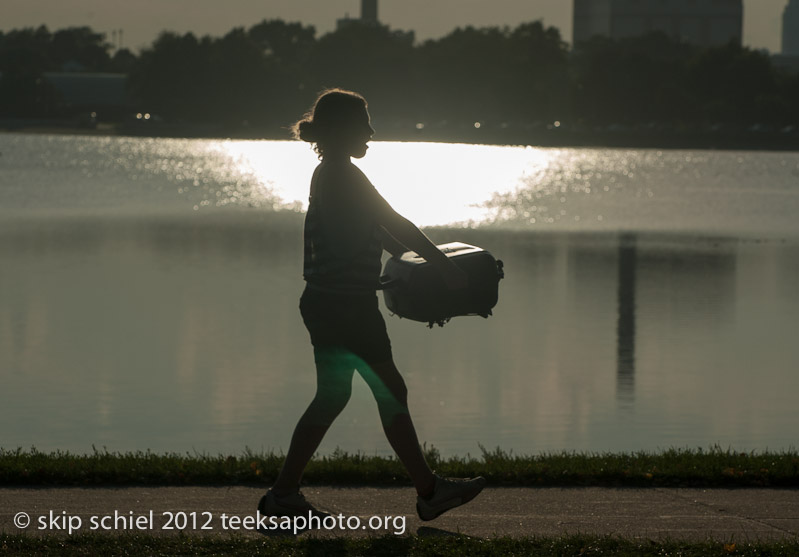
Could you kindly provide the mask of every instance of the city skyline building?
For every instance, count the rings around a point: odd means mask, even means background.
[[[573,25],[574,44],[587,40],[594,36],[604,36],[616,39],[638,36],[658,31],[685,42],[702,46],[718,46],[733,41],[741,45],[743,33],[743,0],[574,0]]]
[[[342,18],[337,20],[337,29],[340,29],[349,25],[356,24],[360,24],[375,25],[379,24],[378,15],[378,0],[361,0],[361,13],[360,18],[350,18],[348,13]]]
[[[361,19],[363,22],[376,23],[378,22],[378,0],[361,0]]]
[[[782,49],[781,51],[784,56],[799,56],[799,0],[790,0],[784,9],[782,21]]]

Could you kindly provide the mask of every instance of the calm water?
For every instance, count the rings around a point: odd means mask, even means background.
[[[376,142],[360,166],[401,213],[426,226],[435,242],[459,240],[483,246],[505,261],[507,273],[493,318],[458,318],[441,329],[386,316],[397,362],[409,385],[411,406],[421,439],[449,454],[479,453],[478,444],[526,453],[555,450],[627,450],[720,445],[746,449],[795,447],[799,382],[799,154],[689,151],[546,149]],[[299,314],[302,210],[315,157],[305,145],[295,143],[0,135],[0,446],[90,451],[92,444],[116,450],[239,452],[245,447],[286,450],[292,428],[314,391],[313,357]],[[370,392],[356,376],[353,399],[321,447],[390,455]]]

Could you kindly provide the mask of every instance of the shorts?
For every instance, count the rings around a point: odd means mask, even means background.
[[[341,294],[322,291],[306,286],[300,300],[300,311],[316,354],[321,350],[334,348],[347,350],[372,365],[392,360],[391,344],[387,332],[385,322],[378,306],[377,294],[373,292],[361,294]]]

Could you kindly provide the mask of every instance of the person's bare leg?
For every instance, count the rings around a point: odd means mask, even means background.
[[[346,405],[350,398],[354,366],[350,357],[343,357],[339,354],[316,357],[317,377],[317,390],[316,395],[295,427],[288,453],[280,472],[272,488],[273,492],[279,497],[295,491],[298,487],[305,468],[316,451],[330,426]]]
[[[425,460],[407,405],[407,389],[400,373],[393,361],[389,361],[371,366],[365,365],[358,366],[358,371],[370,387],[377,402],[383,428],[388,441],[407,470],[418,494],[423,497],[430,495],[435,487],[435,476]]]

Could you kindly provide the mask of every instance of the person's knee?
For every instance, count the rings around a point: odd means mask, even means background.
[[[333,423],[343,408],[327,405],[318,404],[310,406],[303,417],[302,421],[306,426],[327,428]]]
[[[394,422],[398,416],[407,416],[409,413],[407,402],[407,389],[403,384],[390,391],[387,389],[382,389],[379,395],[375,392],[375,396],[378,404],[378,409],[384,426],[387,426]]]
[[[380,413],[381,422],[386,435],[391,436],[396,427],[405,427],[410,421],[410,414],[407,406],[403,407],[395,404],[394,406],[381,408]]]
[[[389,386],[379,380],[370,386],[375,399],[382,414],[386,411],[391,412],[407,411],[407,403],[408,393],[407,388],[403,382]]]
[[[397,404],[403,407],[407,408],[408,400],[408,390],[404,380],[398,371],[395,373],[388,377],[387,384],[386,386],[393,396]]]
[[[392,404],[407,407],[408,390],[404,381],[400,373],[391,361],[381,365],[368,366],[362,371],[362,375],[369,385],[379,403],[382,401],[390,401]]]
[[[352,389],[350,384],[343,384],[332,386],[319,386],[315,398],[319,405],[329,409],[337,414],[341,412],[350,400]]]
[[[351,389],[320,389],[306,412],[306,421],[308,424],[321,426],[329,426],[343,410],[346,406],[350,398],[351,393]]]
[[[405,381],[400,380],[400,382],[391,390],[396,400],[397,404],[407,409],[408,401],[408,391],[407,387],[404,382]]]

